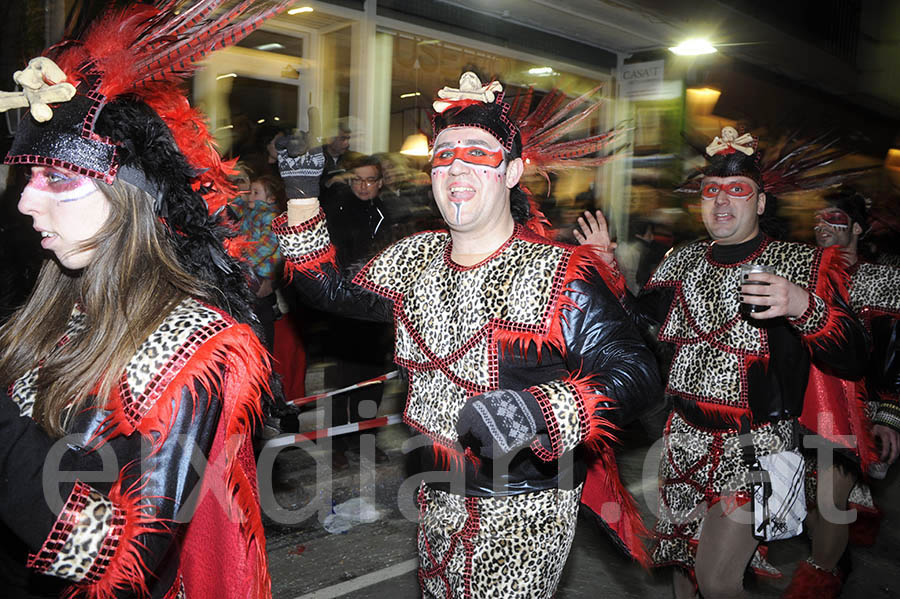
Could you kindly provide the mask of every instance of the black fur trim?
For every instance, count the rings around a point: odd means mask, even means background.
[[[200,193],[193,190],[191,184],[195,172],[177,146],[168,127],[152,109],[142,102],[126,98],[120,98],[106,105],[98,116],[96,132],[119,142],[118,153],[120,167],[129,167],[141,172],[151,187],[161,191],[153,200],[155,212],[166,226],[172,244],[181,266],[206,284],[212,295],[212,303],[241,322],[256,323],[253,312],[253,297],[247,285],[246,266],[228,254],[223,242],[234,234],[222,219],[222,214],[210,215],[205,201]]]

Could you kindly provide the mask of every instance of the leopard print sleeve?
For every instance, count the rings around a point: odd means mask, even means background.
[[[618,300],[601,278],[588,273],[582,278],[574,279],[568,284],[561,300],[571,307],[560,315],[569,376],[564,379],[541,384],[528,389],[537,399],[547,424],[549,446],[532,445],[532,449],[544,460],[555,459],[580,444],[603,445],[615,440],[615,430],[646,412],[658,408],[663,402],[662,388],[656,360]]]
[[[295,272],[306,274],[321,272],[325,264],[336,264],[336,252],[328,233],[324,212],[321,208],[316,216],[298,225],[292,226],[287,225],[287,213],[282,214],[274,219],[271,226],[272,230],[277,236],[281,252],[285,259],[285,275],[290,280]]]
[[[29,557],[27,566],[38,572],[78,583],[93,583],[98,581],[104,574],[124,532],[126,519],[124,510],[109,499],[86,484],[77,481],[65,503],[53,528],[40,549]]]
[[[77,480],[39,550],[30,555],[27,565],[34,570],[91,588],[96,596],[105,596],[110,589],[127,588],[138,591],[154,584],[155,571],[161,559],[166,556],[179,531],[178,522],[189,521],[189,499],[200,480],[197,468],[204,462],[197,457],[209,455],[220,411],[220,402],[215,393],[209,396],[202,384],[197,383],[193,391],[185,387],[171,399],[173,409],[168,434],[149,448],[139,434],[95,448],[109,460],[121,467],[117,480],[111,484],[102,482],[102,472],[91,478],[91,484]],[[60,467],[64,470],[89,471],[93,452],[88,448],[78,452],[71,446]]]

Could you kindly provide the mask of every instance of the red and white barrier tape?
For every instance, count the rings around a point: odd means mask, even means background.
[[[399,374],[398,369],[380,376],[370,379],[339,389],[295,399],[288,400],[288,403],[298,406],[310,403],[329,397],[364,387],[382,383],[390,379],[396,378]]]
[[[342,425],[291,435],[283,435],[270,440],[266,444],[267,447],[278,447],[290,445],[307,440],[309,441],[321,438],[338,436],[398,423],[402,421],[402,414],[393,414],[387,416],[365,420],[359,422]]]

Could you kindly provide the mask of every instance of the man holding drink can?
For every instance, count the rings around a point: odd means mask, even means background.
[[[765,183],[756,157],[756,139],[749,142],[736,149],[727,144],[707,147],[710,163],[702,172],[700,212],[710,238],[677,248],[660,265],[638,298],[625,299],[635,317],[659,329],[658,338],[675,346],[666,392],[674,405],[666,429],[660,467],[660,511],[656,529],[657,540],[652,557],[656,566],[675,566],[673,581],[676,598],[695,597],[697,590],[706,598],[742,596],[742,576],[759,543],[753,534],[751,461],[799,446],[795,422],[801,411],[811,361],[851,378],[864,370],[868,350],[865,332],[846,304],[846,269],[838,251],[771,239],[760,231],[759,221],[766,204]],[[603,215],[584,214],[577,237],[581,242],[610,246]]]

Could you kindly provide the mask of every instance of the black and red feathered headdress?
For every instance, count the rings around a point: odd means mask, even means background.
[[[821,169],[850,154],[852,150],[842,143],[842,138],[831,130],[811,137],[794,132],[785,136],[782,142],[768,146],[764,151],[759,150],[757,139],[746,133],[739,135],[733,127],[724,127],[721,136],[715,137],[711,143],[702,150],[697,143],[689,142],[698,152],[702,152],[708,160],[707,164],[691,172],[676,192],[699,193],[702,177],[707,176],[746,176],[757,182],[759,190],[776,196],[786,192],[822,189],[838,185],[872,170],[872,167],[856,167],[825,172]]]
[[[597,167],[609,160],[611,155],[597,155],[608,148],[621,131],[613,130],[596,135],[566,140],[581,125],[585,125],[601,106],[593,99],[598,88],[592,89],[580,96],[567,102],[567,96],[559,90],[550,91],[532,110],[533,89],[516,96],[511,105],[505,102],[502,85],[496,81],[483,85],[475,73],[467,72],[460,77],[460,88],[443,87],[433,105],[435,112],[432,118],[433,141],[442,130],[453,127],[475,127],[483,129],[495,137],[513,158],[522,157],[526,173],[538,173],[549,180],[549,173],[563,169]],[[543,235],[546,220],[529,194],[532,217],[528,225]]]
[[[203,114],[191,107],[179,84],[198,67],[198,62],[212,52],[238,42],[268,18],[289,5],[289,1],[227,3],[223,0],[200,0],[192,3],[167,0],[153,4],[135,3],[123,9],[109,9],[77,39],[66,40],[50,48],[13,77],[24,91],[0,94],[0,110],[19,107],[30,109],[18,124],[14,141],[4,161],[8,164],[59,166],[110,184],[120,179],[143,190],[153,199],[155,211],[166,228],[182,267],[205,282],[217,297],[212,301],[243,322],[253,321],[251,301],[247,296],[244,274],[236,258],[239,249],[221,215],[223,207],[237,192],[228,179],[233,163],[220,160]]]

